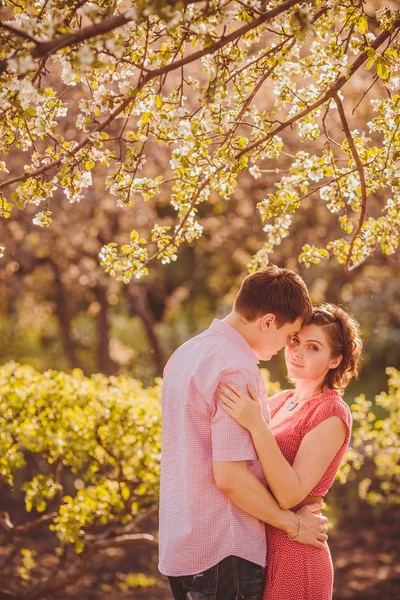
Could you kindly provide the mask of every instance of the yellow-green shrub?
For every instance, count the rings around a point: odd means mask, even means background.
[[[86,532],[92,527],[105,526],[111,522],[125,525],[158,501],[161,438],[160,381],[153,387],[144,388],[139,381],[126,377],[106,377],[98,374],[87,378],[79,369],[69,374],[50,370],[42,374],[29,366],[23,366],[12,362],[0,367],[0,475],[2,482],[12,486],[17,471],[25,466],[29,452],[38,458],[35,476],[23,483],[26,510],[44,513],[58,494],[58,512],[49,528],[56,532],[61,544],[74,543],[77,553],[83,550]],[[65,473],[72,473],[77,493],[65,494],[64,477]]]

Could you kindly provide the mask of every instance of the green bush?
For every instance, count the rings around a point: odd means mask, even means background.
[[[0,577],[10,582],[10,588],[17,598],[36,599],[62,588],[89,569],[94,555],[108,548],[144,544],[156,548],[157,541],[153,531],[158,504],[161,442],[160,379],[152,387],[144,388],[141,382],[125,376],[107,377],[98,374],[87,378],[79,369],[68,373],[50,370],[42,374],[31,367],[10,362],[0,368],[0,477],[3,489],[2,495],[13,514],[3,513],[0,522],[7,552],[0,566]],[[354,421],[353,442],[338,474],[339,481],[354,489],[355,496],[372,504],[395,504],[399,502],[396,492],[399,482],[400,372],[389,367],[388,391],[375,397],[375,406],[363,395],[357,396],[352,406]],[[38,530],[60,562],[55,577],[43,576],[43,570],[37,569],[36,551],[27,547]],[[270,396],[280,390],[279,384],[270,381],[268,371],[263,370],[263,376]],[[68,560],[68,577],[63,567]]]
[[[400,371],[390,367],[385,370],[389,376],[387,392],[383,392],[377,395],[374,403],[363,394],[356,397],[351,407],[354,422],[352,444],[342,465],[339,477],[343,483],[352,471],[361,469],[361,480],[359,484],[359,497],[374,506],[382,505],[400,505],[400,497],[398,493],[400,482],[400,442],[399,438],[400,426]]]
[[[22,525],[14,525],[12,516],[6,513],[1,522],[12,555],[17,541],[35,530],[46,530],[53,542],[53,551],[61,558],[73,549],[77,575],[87,566],[95,553],[109,547],[139,544],[157,545],[155,537],[140,530],[144,520],[156,511],[158,498],[161,442],[160,381],[145,390],[139,381],[126,377],[85,376],[77,369],[70,374],[50,370],[42,374],[31,367],[10,362],[0,368],[0,478],[17,500],[23,491],[26,512],[33,518]],[[24,548],[18,575],[27,580],[36,565],[32,553]],[[45,584],[33,578],[28,598],[42,598]],[[46,592],[65,586],[61,575],[47,582]],[[10,577],[8,560],[3,564],[3,573]],[[22,485],[16,490],[16,481],[22,478]],[[37,589],[37,595],[32,595],[32,589]]]

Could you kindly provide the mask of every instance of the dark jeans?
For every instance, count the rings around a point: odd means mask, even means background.
[[[263,575],[264,569],[260,566],[241,558],[234,556],[230,556],[203,572],[193,575],[178,577],[168,577],[175,600],[261,600],[263,589]]]

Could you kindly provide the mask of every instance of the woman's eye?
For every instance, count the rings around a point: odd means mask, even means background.
[[[309,347],[313,350],[317,350],[319,349],[315,346],[311,346]]]

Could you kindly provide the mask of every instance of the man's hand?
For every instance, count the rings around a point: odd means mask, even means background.
[[[318,503],[313,503],[301,507],[297,512],[302,519],[302,526],[300,535],[295,541],[303,544],[310,545],[320,549],[325,549],[328,537],[326,533],[328,530],[328,519],[320,514],[319,514],[322,508],[322,504]],[[285,530],[289,537],[295,537],[298,529],[298,522],[293,513],[289,525],[286,521],[286,526],[281,528]],[[288,510],[286,514],[291,513]]]
[[[310,545],[322,549],[326,549],[326,542],[328,538],[327,534],[328,528],[328,519],[319,513],[322,507],[319,503],[304,505],[296,512],[302,517],[302,526],[300,536],[296,541],[300,543]]]

